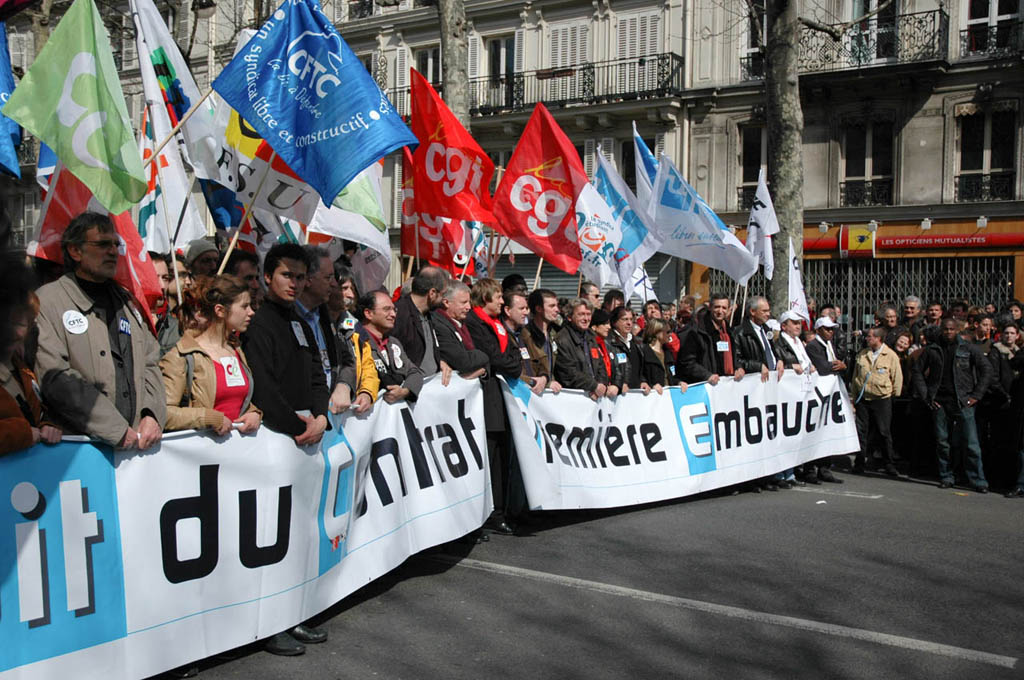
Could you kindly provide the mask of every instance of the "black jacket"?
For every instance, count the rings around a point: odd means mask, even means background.
[[[331,384],[327,385],[329,392],[340,382],[348,384],[354,395],[357,388],[356,379],[355,356],[347,336],[331,319],[325,303],[318,308],[320,328],[326,341],[326,349],[331,367]]]
[[[487,432],[505,432],[505,407],[498,376],[508,379],[520,378],[522,370],[522,359],[515,341],[509,336],[503,353],[500,348],[500,341],[493,327],[481,320],[475,310],[471,310],[464,321],[476,349],[489,357],[489,371],[482,379],[482,386],[484,394],[484,413]],[[505,330],[503,323],[500,327]]]
[[[489,368],[488,355],[478,349],[468,350],[463,343],[460,333],[453,323],[442,312],[432,312],[429,316],[431,325],[438,344],[438,351],[437,358],[439,362],[443,360],[457,373],[464,374],[473,372],[481,368]]]
[[[404,387],[411,392],[405,400],[415,403],[424,382],[424,373],[409,357],[398,339],[392,336],[387,339],[387,356],[383,356],[376,341],[370,332],[361,324],[357,323],[353,330],[361,338],[365,338],[370,350],[379,377],[381,390],[392,385]]]
[[[628,346],[624,340],[613,331],[609,335],[607,344],[612,357],[613,363],[622,376],[622,382],[632,389],[639,389],[644,380],[642,371],[644,359],[642,345],[638,337],[633,337]]]
[[[820,375],[832,375],[833,373],[831,362],[828,360],[826,347],[819,339],[814,339],[805,346],[806,350],[811,361]],[[833,344],[833,349],[838,360],[843,360],[834,343]]]
[[[295,437],[305,432],[305,423],[296,415],[296,411],[307,410],[315,416],[326,415],[329,396],[319,352],[311,329],[296,313],[292,307],[286,307],[268,299],[255,314],[246,333],[242,336],[242,346],[253,374],[254,388],[252,402],[263,411],[263,422],[272,430]]]
[[[593,332],[588,330],[581,332],[571,324],[567,324],[556,336],[558,348],[555,366],[555,379],[565,388],[582,390],[589,393],[595,390],[598,383],[621,386],[622,380],[618,373],[614,362],[612,362],[612,376],[607,373],[604,362],[600,357]]]
[[[766,366],[762,339],[760,333],[753,325],[747,317],[733,333],[734,357],[734,367],[741,368],[748,373],[760,373],[762,367]],[[768,333],[769,343],[772,335]],[[774,369],[774,366],[769,366],[768,369]]]
[[[791,369],[796,365],[800,364],[799,358],[794,350],[781,335],[773,342],[773,350],[777,359],[783,361],[787,369]]]
[[[676,379],[687,382],[704,382],[714,374],[725,375],[724,354],[716,349],[719,338],[718,331],[712,326],[713,322],[709,314],[697,317],[684,327],[679,336],[680,350],[676,362]],[[731,336],[729,351],[732,355],[734,368],[738,368],[735,349],[736,345],[735,341]]]
[[[396,304],[396,316],[395,325],[390,336],[397,338],[412,361],[417,365],[421,365],[425,354],[427,340],[434,342],[433,338],[425,338],[422,325],[422,315],[408,294],[400,297]],[[432,315],[428,314],[428,319]]]
[[[979,348],[968,343],[958,337],[953,362],[953,382],[959,406],[964,407],[969,397],[980,401],[985,394],[992,379],[992,365]],[[943,368],[943,344],[938,343],[926,345],[919,359],[914,365],[912,375],[915,395],[930,404],[934,401],[942,380]]]
[[[663,366],[651,346],[644,344],[642,348],[644,380],[651,386],[658,384],[667,387],[676,385],[678,381],[672,371],[675,367],[675,358],[670,348],[663,344],[662,349],[664,356],[665,365]]]

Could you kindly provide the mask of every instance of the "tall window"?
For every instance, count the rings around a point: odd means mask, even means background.
[[[843,148],[844,178],[840,186],[840,204],[845,207],[875,205],[891,205],[893,197],[893,123],[886,121],[862,121],[847,124],[843,131]]]
[[[848,35],[850,52],[855,63],[868,63],[878,60],[890,59],[896,56],[897,46],[897,30],[896,21],[898,0],[896,0],[885,6],[885,0],[853,0],[851,20],[871,14],[852,28]]]
[[[740,185],[738,189],[738,206],[740,210],[750,210],[756,191],[760,170],[767,167],[767,136],[762,125],[746,125],[740,127]]]
[[[440,47],[435,46],[415,50],[415,57],[416,69],[436,88],[440,87],[442,81],[441,64]]]
[[[493,109],[501,110],[513,107],[515,91],[515,82],[513,75],[516,71],[516,39],[514,35],[506,35],[488,38],[484,44],[486,64],[486,91],[483,97],[483,105]],[[478,88],[473,92],[479,92]]]
[[[967,0],[967,28],[961,34],[961,51],[963,56],[990,54],[997,54],[1010,51],[1020,44],[1021,36],[1020,11],[1021,0]]]
[[[972,104],[962,108],[957,118],[959,162],[959,172],[956,179],[956,201],[971,201],[1010,200],[1014,198],[1017,115],[1016,109],[1009,106],[994,106],[984,111]]]
[[[765,66],[764,53],[762,47],[767,41],[767,29],[765,5],[765,0],[755,0],[748,5],[749,9],[753,11],[753,15],[748,15],[746,44],[741,55],[741,80],[751,80],[762,79],[765,74]]]

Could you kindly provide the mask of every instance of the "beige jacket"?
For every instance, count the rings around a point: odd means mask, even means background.
[[[187,330],[177,344],[165,354],[160,362],[166,394],[167,408],[167,430],[173,430],[216,428],[223,422],[224,415],[214,409],[217,382],[216,371],[212,359],[198,344],[193,333]],[[251,402],[253,391],[253,376],[244,353],[238,348],[242,368],[248,381],[249,389],[248,394],[242,406],[241,413],[260,412]],[[182,405],[186,389],[187,363],[186,356],[191,354],[193,358],[193,374],[190,404]]]
[[[71,273],[38,289],[40,312],[38,317],[39,337],[35,369],[44,399],[52,416],[70,430],[82,433],[112,445],[119,444],[129,426],[137,429],[144,410],[151,412],[162,428],[166,419],[164,388],[158,364],[160,356],[157,341],[126,293],[122,290],[123,303],[120,312],[129,322],[133,360],[133,379],[136,395],[135,413],[131,423],[127,422],[117,410],[114,399],[115,373],[106,321],[102,313],[78,285]]]
[[[893,397],[901,395],[903,380],[902,371],[899,359],[895,352],[887,345],[883,344],[879,356],[872,366],[872,351],[867,348],[861,350],[855,358],[854,371],[850,389],[850,396],[854,401],[858,401],[863,389],[863,399],[868,401]]]

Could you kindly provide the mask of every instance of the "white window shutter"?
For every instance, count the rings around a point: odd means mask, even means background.
[[[515,72],[520,73],[525,72],[524,55],[524,49],[525,33],[524,29],[517,29],[515,33]]]
[[[479,35],[473,33],[468,36],[468,77],[472,79],[479,77],[480,65],[481,40]]]
[[[401,45],[397,48],[396,55],[396,71],[394,80],[396,88],[404,88],[409,86],[408,50],[405,45]]]
[[[611,163],[613,167],[616,166],[615,156],[616,144],[615,138],[607,137],[601,139],[601,145],[602,153],[606,160]]]
[[[572,61],[577,64],[581,64],[589,62],[589,24],[585,23],[576,26],[576,32],[575,57]]]
[[[402,153],[393,154],[393,192],[392,215],[392,226],[401,228],[402,224],[402,210],[403,194],[402,187],[403,183],[402,162]]]
[[[665,133],[657,133],[655,141],[655,157],[660,159],[661,154],[663,154],[665,150]]]
[[[584,145],[584,170],[588,177],[593,177],[595,169],[596,161],[595,157],[596,153],[596,140],[592,139],[586,139]]]
[[[28,55],[27,54],[27,42],[25,34],[11,32],[8,37],[10,56],[12,67],[20,68],[24,70],[27,68]]]
[[[189,23],[192,13],[188,9],[183,7],[182,10],[177,13],[177,25],[175,29],[172,29],[172,37],[176,40],[183,36],[188,36],[190,24]]]

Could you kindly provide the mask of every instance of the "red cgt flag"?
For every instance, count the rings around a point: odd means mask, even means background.
[[[495,220],[489,188],[494,171],[494,164],[422,75],[411,68],[412,130],[420,142],[413,156],[416,191],[415,208],[420,214],[441,215],[458,221],[465,220],[493,224]]]
[[[577,234],[575,207],[576,199],[588,180],[576,149],[543,104],[538,103],[516,147],[505,174],[495,194],[494,209],[499,231],[539,255],[547,262],[570,274],[576,273],[582,260]]]
[[[61,242],[63,232],[73,218],[86,211],[107,213],[84,184],[59,163],[53,175],[42,209],[42,214],[35,238],[28,246],[27,255],[64,264]],[[129,291],[141,308],[140,313],[154,332],[149,307],[161,294],[160,285],[153,265],[129,212],[118,215],[109,214],[120,240],[118,264],[114,280]]]

